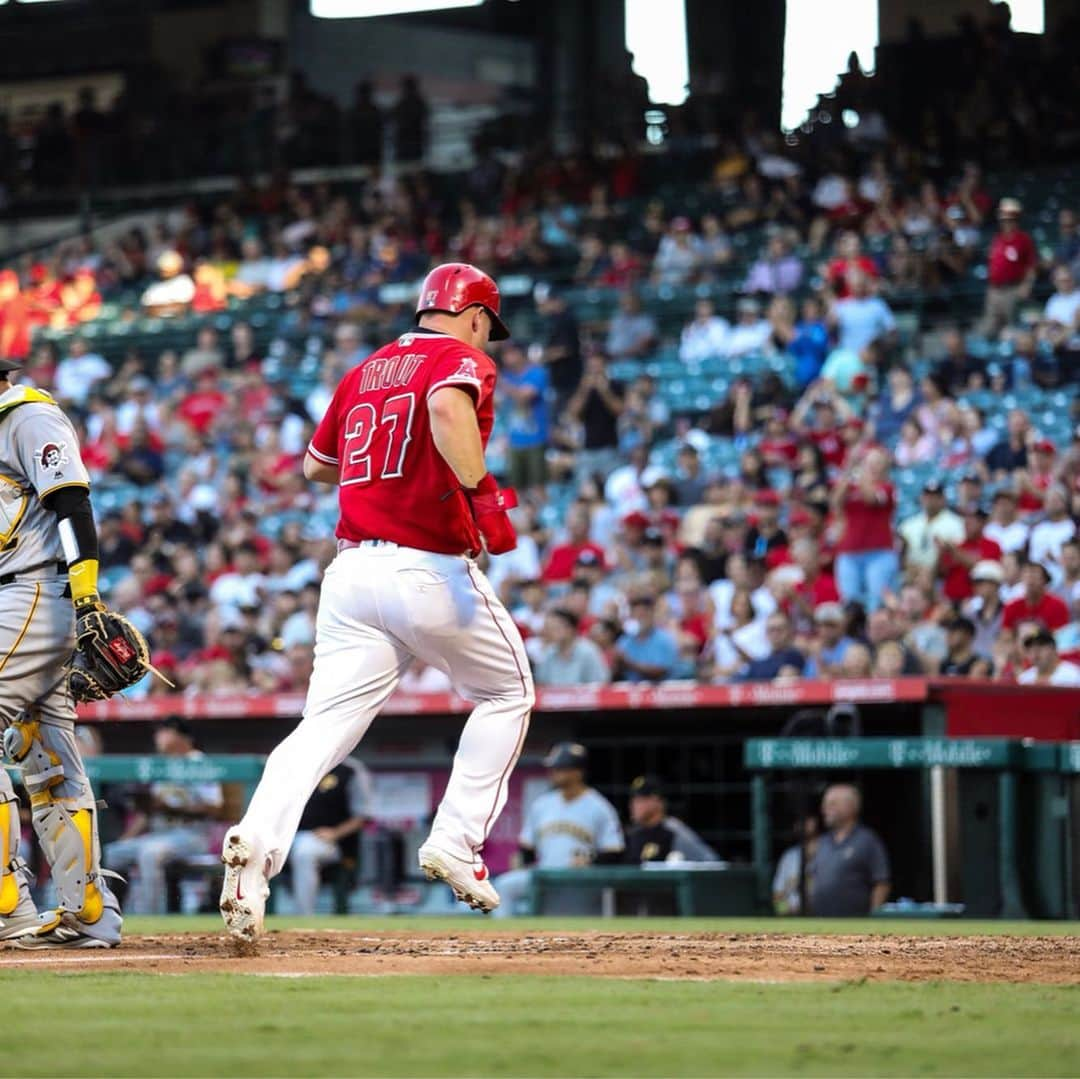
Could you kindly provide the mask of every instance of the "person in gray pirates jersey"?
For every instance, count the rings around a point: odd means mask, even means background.
[[[56,888],[58,908],[38,914],[29,891],[27,867],[19,855],[19,807],[8,772],[0,766],[0,938],[25,948],[74,947],[110,947],[120,943],[122,919],[119,906],[102,873],[97,832],[97,806],[74,737],[75,710],[68,683],[68,666],[76,647],[75,610],[104,610],[97,593],[98,547],[89,498],[89,481],[72,424],[52,397],[42,391],[12,384],[9,373],[20,365],[0,357],[0,726],[6,758],[18,765],[30,800],[33,825]]]
[[[617,811],[605,797],[585,783],[588,755],[585,746],[568,742],[555,745],[545,759],[553,788],[536,798],[527,808],[519,840],[522,861],[526,867],[534,864],[542,868],[571,868],[622,861],[624,838]],[[522,904],[531,887],[531,869],[521,868],[503,874],[494,882],[503,902],[494,912],[494,917],[505,917],[516,913],[516,907]],[[598,912],[598,899],[595,895],[571,895],[553,897],[561,908],[544,913],[587,914]]]

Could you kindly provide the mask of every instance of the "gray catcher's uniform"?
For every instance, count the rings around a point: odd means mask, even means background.
[[[58,405],[44,392],[15,385],[0,396],[0,724],[8,757],[18,762],[31,803],[33,824],[56,886],[59,909],[41,917],[43,927],[67,914],[85,936],[114,945],[120,941],[121,918],[117,902],[101,875],[95,800],[74,739],[75,712],[63,673],[75,646],[73,609],[57,516],[43,505],[41,499],[64,486],[90,487],[74,429]],[[0,767],[0,939],[15,935],[33,911],[24,864],[18,854],[19,826],[18,807],[9,775]]]

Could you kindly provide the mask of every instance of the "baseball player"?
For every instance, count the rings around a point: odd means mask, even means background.
[[[521,859],[525,866],[564,869],[623,861],[624,840],[617,810],[604,796],[586,783],[588,752],[582,744],[565,742],[554,745],[543,763],[549,770],[552,789],[537,797],[527,809],[519,839]],[[521,868],[502,874],[496,882],[504,902],[497,912],[498,917],[514,915],[531,888],[531,868]],[[560,909],[547,909],[545,913],[576,914],[596,913],[599,904],[595,896],[569,895],[557,899]]]
[[[58,908],[38,915],[28,889],[26,863],[19,857],[19,809],[8,772],[0,766],[0,936],[26,948],[105,948],[120,943],[122,918],[100,865],[96,803],[74,739],[75,701],[104,698],[140,679],[149,665],[146,642],[132,625],[103,606],[97,593],[98,545],[89,496],[89,481],[72,424],[51,396],[34,388],[12,385],[10,375],[20,365],[0,357],[0,726],[6,758],[18,765],[30,800],[33,825],[57,892]]]
[[[302,722],[272,753],[244,818],[225,837],[222,854],[226,869],[220,907],[230,933],[241,942],[253,941],[261,930],[269,879],[281,870],[306,803],[321,778],[350,754],[415,657],[447,673],[459,693],[477,703],[462,732],[447,789],[418,859],[425,876],[447,882],[460,901],[488,913],[500,902],[481,857],[484,842],[506,801],[508,779],[523,744],[534,699],[532,676],[519,632],[474,560],[483,549],[494,555],[514,549],[517,538],[506,511],[516,502],[485,469],[484,452],[492,427],[496,369],[483,347],[509,335],[499,315],[500,294],[493,280],[471,265],[450,262],[431,271],[423,283],[416,312],[417,328],[373,353],[344,377],[308,448],[303,470],[308,479],[339,486],[338,554],[325,573],[318,612],[314,664]]]
[[[630,816],[633,827],[628,831],[626,860],[631,863],[663,862],[668,861],[713,862],[719,860],[716,852],[683,821],[667,813],[667,798],[662,781],[653,775],[637,776],[630,785]]]

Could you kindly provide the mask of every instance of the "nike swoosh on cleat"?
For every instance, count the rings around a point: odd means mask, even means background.
[[[488,876],[488,872],[486,866],[479,870],[474,869],[473,874],[475,879],[479,882],[486,880]]]

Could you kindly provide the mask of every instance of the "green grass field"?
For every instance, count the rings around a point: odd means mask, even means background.
[[[359,931],[430,932],[490,931],[499,932],[565,929],[569,931],[631,931],[669,933],[759,933],[923,935],[943,936],[1000,935],[1023,936],[1080,936],[1080,922],[977,920],[884,919],[798,919],[738,917],[726,918],[691,918],[609,919],[582,917],[492,919],[479,914],[464,914],[456,916],[354,916],[268,917],[266,929],[330,929]],[[192,932],[218,932],[222,927],[220,916],[208,914],[181,918],[172,917],[125,916],[124,929],[129,934]]]
[[[9,1039],[2,1072],[7,1075],[228,1076],[527,1075],[1080,1075],[1080,986],[873,982],[775,984],[503,975],[282,978],[228,973],[179,975],[120,972],[46,972],[23,965],[1,973],[10,1030],[54,1033]],[[654,932],[835,932],[1080,934],[1077,923],[782,922],[758,920],[534,920],[499,924],[477,918],[385,919],[276,919],[274,926],[399,931],[415,934],[482,929],[648,930]],[[217,919],[131,919],[131,933],[217,930]]]

